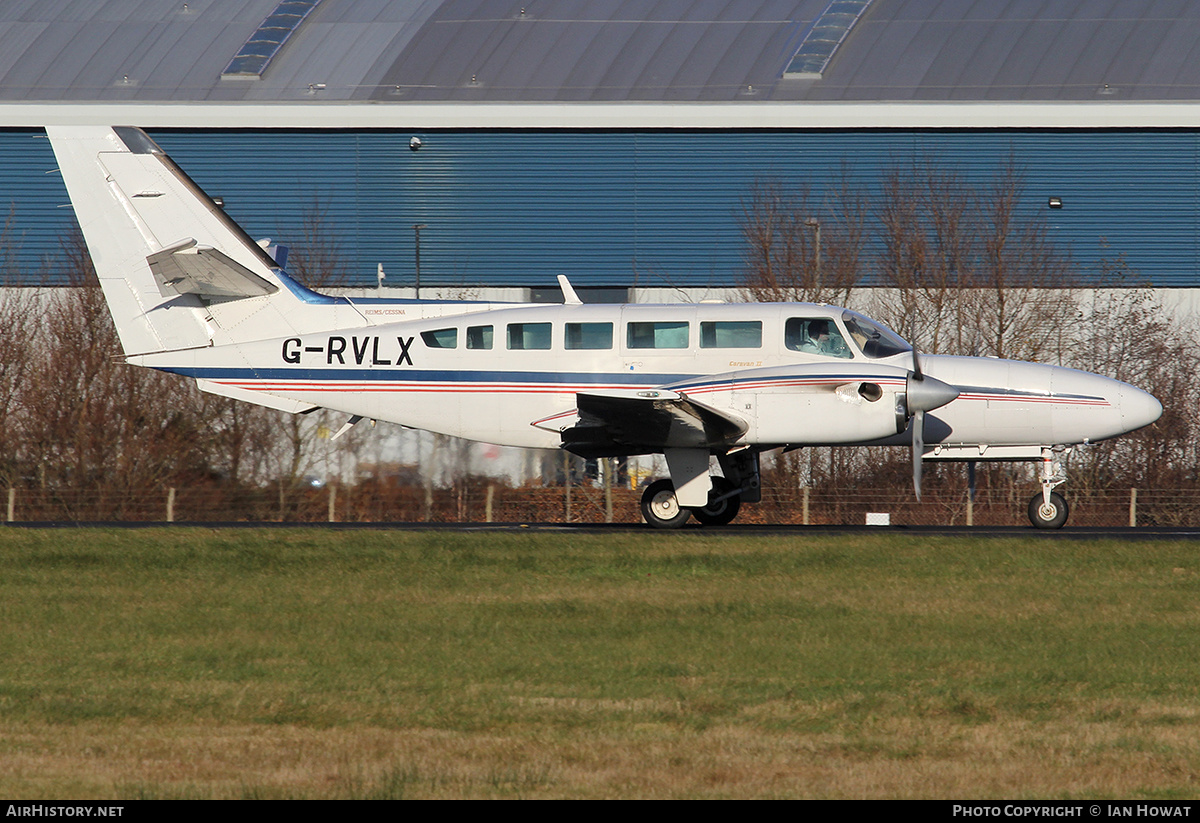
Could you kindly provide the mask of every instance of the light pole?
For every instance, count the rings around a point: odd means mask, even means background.
[[[814,235],[815,287],[818,291],[821,287],[821,271],[822,265],[821,242],[821,228],[819,220],[814,217],[809,217],[806,221],[806,226],[812,230]]]
[[[420,233],[422,228],[427,228],[427,224],[413,224],[413,228],[415,235],[415,298],[420,299],[420,263],[421,259],[420,252]]]

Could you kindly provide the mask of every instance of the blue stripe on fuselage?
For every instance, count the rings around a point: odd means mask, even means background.
[[[573,384],[612,384],[632,383],[640,385],[659,385],[688,378],[696,375],[628,372],[606,373],[573,373],[518,371],[513,372],[403,369],[279,368],[254,369],[245,367],[161,367],[159,370],[192,378],[216,380],[222,379],[304,381],[394,381],[486,383]]]

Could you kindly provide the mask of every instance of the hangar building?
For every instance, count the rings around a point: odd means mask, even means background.
[[[926,159],[982,187],[1010,160],[1022,173],[1021,211],[1041,221],[1082,270],[1098,272],[1119,255],[1147,282],[1159,288],[1200,287],[1200,2],[1109,0],[586,0],[8,0],[0,6],[0,197],[9,205],[5,283],[16,284],[62,277],[55,260],[73,219],[41,126],[51,123],[131,124],[144,127],[250,234],[289,242],[314,229],[332,238],[352,282],[373,287],[381,263],[391,286],[412,284],[419,255],[422,284],[450,289],[543,289],[564,271],[578,287],[720,289],[736,285],[745,270],[739,216],[757,182],[807,188],[817,222],[848,178],[871,197],[888,169]]]

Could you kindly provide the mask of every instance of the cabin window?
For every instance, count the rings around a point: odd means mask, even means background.
[[[762,321],[702,321],[700,325],[700,348],[762,348]]]
[[[785,325],[785,345],[790,350],[848,359],[854,357],[834,320],[827,318],[789,318]]]
[[[688,347],[689,327],[688,322],[661,321],[659,322],[630,322],[627,328],[627,346],[632,349],[684,349]]]
[[[613,323],[566,323],[565,328],[565,348],[579,350],[607,350],[613,348]]]
[[[551,323],[515,323],[507,325],[507,349],[512,350],[546,350],[551,348]]]
[[[488,325],[486,326],[478,326],[468,327],[466,331],[466,349],[490,350],[493,346],[493,326]]]
[[[453,349],[457,347],[457,328],[446,328],[435,330],[422,332],[421,337],[425,345],[430,348]]]

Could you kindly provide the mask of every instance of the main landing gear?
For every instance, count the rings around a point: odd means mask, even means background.
[[[680,506],[675,493],[675,487],[670,479],[661,479],[652,483],[645,489],[641,501],[641,511],[646,523],[656,528],[669,529],[682,527],[691,516],[701,524],[707,526],[719,526],[728,524],[736,518],[743,503],[758,503],[761,499],[761,489],[758,453],[749,449],[737,452],[718,456],[718,462],[724,476],[718,475],[711,476],[711,487],[706,505],[692,508]]]
[[[742,492],[724,477],[712,477],[713,487],[709,494],[709,502],[703,507],[686,508],[678,503],[672,482],[668,479],[657,480],[646,488],[641,499],[641,511],[646,522],[653,527],[666,529],[682,527],[691,515],[704,526],[725,525],[733,521],[740,509]]]
[[[712,477],[713,488],[709,491],[709,502],[703,507],[693,509],[692,514],[702,525],[726,525],[734,520],[740,510],[741,502],[741,490],[723,477]]]
[[[681,506],[676,498],[674,486],[669,479],[660,479],[647,486],[641,498],[641,512],[646,522],[653,527],[664,529],[681,528],[691,515],[691,510]]]
[[[1069,507],[1064,497],[1052,490],[1067,479],[1064,471],[1050,448],[1043,448],[1040,475],[1042,490],[1033,496],[1029,503],[1028,512],[1029,519],[1034,527],[1044,529],[1061,529],[1069,516]]]

